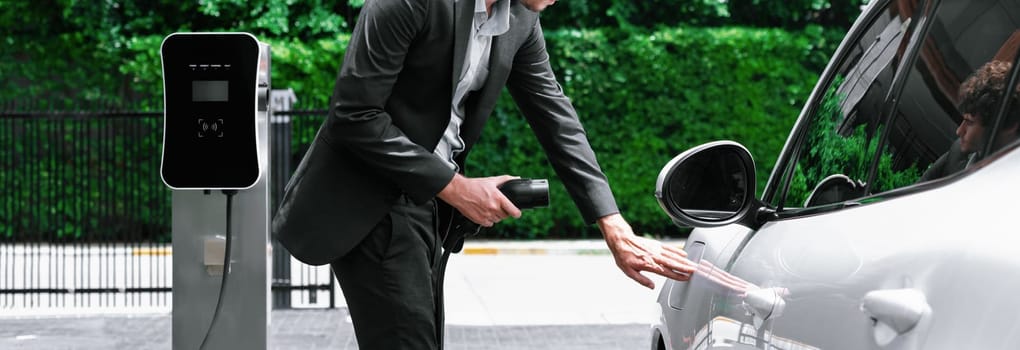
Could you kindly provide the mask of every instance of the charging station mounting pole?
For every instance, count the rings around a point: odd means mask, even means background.
[[[161,48],[164,85],[164,130],[161,178],[172,190],[173,291],[172,312],[172,349],[269,349],[271,248],[269,238],[270,141],[268,99],[270,88],[270,49],[248,33],[174,33],[165,38]]]

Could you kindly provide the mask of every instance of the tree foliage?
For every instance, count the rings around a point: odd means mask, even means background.
[[[542,14],[552,63],[566,93],[573,99],[624,213],[639,231],[669,234],[676,231],[655,204],[652,193],[658,169],[676,153],[700,143],[718,139],[733,139],[746,145],[756,156],[760,189],[795,117],[845,27],[810,25],[826,8],[778,15],[790,19],[779,29],[731,26],[739,23],[734,1],[700,0],[687,2],[596,0],[560,2]],[[158,47],[167,34],[180,31],[248,31],[273,46],[273,88],[293,88],[299,99],[296,109],[320,109],[326,106],[360,1],[330,2],[318,0],[203,0],[195,2],[133,1],[95,3],[75,0],[0,1],[0,30],[6,45],[0,57],[0,102],[12,100],[52,101],[33,105],[58,109],[101,101],[161,101],[162,87]],[[481,140],[471,155],[471,176],[508,173],[552,180],[553,207],[528,212],[523,218],[500,225],[488,234],[503,237],[530,237],[548,235],[579,237],[596,232],[585,225],[546,161],[522,117],[506,95],[500,101]],[[295,127],[294,149],[299,150],[310,141],[318,122],[305,120]],[[49,191],[52,201],[71,200],[57,191]],[[64,228],[62,232],[82,232],[80,228]],[[754,6],[780,6],[768,1]],[[161,106],[150,103],[146,107],[157,111]]]
[[[663,26],[691,25],[704,26],[747,26],[801,29],[811,25],[846,29],[859,14],[862,7],[868,0],[791,0],[787,1],[767,0],[692,0],[688,1],[658,0],[633,1],[629,0],[590,0],[586,1],[565,1],[556,3],[553,8],[542,14],[546,28],[577,28],[618,27],[651,28]]]
[[[350,30],[364,1],[281,0],[117,1],[47,0],[33,1],[5,1],[0,2],[0,30],[5,46],[0,55],[0,93],[2,99],[45,98],[66,105],[79,101],[97,101],[111,96],[126,100],[137,100],[151,97],[151,89],[137,87],[140,77],[129,74],[140,69],[123,62],[138,62],[145,58],[137,55],[151,55],[151,44],[174,31],[250,31],[262,40],[280,42],[311,42],[338,38]],[[546,29],[597,28],[620,28],[645,32],[656,27],[699,26],[745,26],[780,27],[798,31],[814,25],[839,31],[845,30],[867,0],[828,1],[818,0],[777,1],[773,0],[698,0],[691,1],[655,0],[640,1],[618,0],[562,1],[543,12],[543,25]]]
[[[0,34],[4,39],[5,49],[0,51],[0,76],[7,78],[0,81],[0,99],[47,99],[67,107],[81,101],[98,101],[115,96],[128,102],[154,96],[151,88],[140,89],[136,83],[149,77],[133,76],[140,68],[129,64],[146,59],[137,55],[159,55],[150,49],[167,35],[174,32],[205,31],[238,31],[249,32],[261,38],[278,38],[294,41],[316,40],[336,37],[348,31],[361,1],[337,2],[318,0],[244,0],[159,1],[115,1],[46,0],[42,1],[3,1],[0,9]]]
[[[817,76],[835,42],[818,30],[795,33],[774,29],[726,28],[685,28],[663,28],[649,33],[621,36],[612,31],[594,30],[563,30],[546,33],[553,65],[566,93],[577,109],[601,164],[610,181],[622,212],[639,232],[669,235],[681,234],[662,213],[652,194],[659,171],[674,155],[702,143],[722,139],[734,140],[746,145],[755,156],[759,189],[763,186],[787,135]],[[564,189],[559,183],[515,106],[508,99],[501,102],[469,159],[471,174],[481,175],[509,173],[527,177],[551,178],[553,203],[550,208],[532,212],[490,233],[510,237],[526,237],[545,234],[571,236],[598,235],[593,227],[585,226]]]

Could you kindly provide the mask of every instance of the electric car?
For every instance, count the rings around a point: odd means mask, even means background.
[[[756,192],[754,158],[746,148],[734,141],[716,141],[684,151],[664,166],[657,181],[656,198],[675,224],[693,228],[684,249],[697,268],[688,281],[667,281],[657,297],[659,316],[651,328],[650,349],[1016,349],[1020,343],[1020,145],[1016,140],[1017,124],[1009,115],[1017,113],[1018,70],[1009,67],[1003,84],[974,94],[972,77],[992,60],[1016,65],[1020,43],[1020,2],[1013,0],[871,0],[843,40],[803,108],[762,191]],[[967,98],[981,100],[990,111],[977,122],[964,105]],[[986,139],[972,138],[974,128],[981,128]],[[946,158],[957,158],[946,168]]]

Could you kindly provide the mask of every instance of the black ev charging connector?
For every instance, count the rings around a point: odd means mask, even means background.
[[[515,206],[522,210],[543,207],[547,207],[549,203],[548,181],[544,179],[514,179],[501,184],[499,189]],[[481,231],[482,226],[471,221],[461,214],[456,213],[444,240],[443,244],[444,250],[456,253],[460,252],[463,246],[464,238],[476,235]]]
[[[516,206],[520,209],[530,209],[543,207],[547,207],[549,203],[548,181],[545,179],[514,179],[506,182],[499,187],[502,193]]]

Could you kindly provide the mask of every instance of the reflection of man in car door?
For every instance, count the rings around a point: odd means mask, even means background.
[[[963,115],[963,119],[956,131],[959,138],[950,148],[948,152],[935,161],[932,165],[921,177],[921,182],[952,174],[965,168],[986,143],[988,136],[1008,80],[1011,63],[1002,61],[991,61],[980,68],[961,84],[959,91],[960,101],[959,108]],[[1006,112],[1005,118],[993,140],[992,150],[996,150],[1017,139],[1020,122],[1020,107],[1016,100],[1017,92],[1014,91],[1010,110]]]

